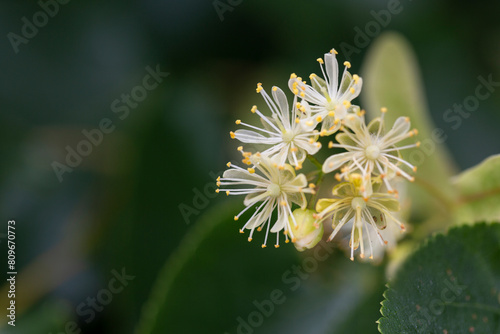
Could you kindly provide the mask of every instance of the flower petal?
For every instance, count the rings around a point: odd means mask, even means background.
[[[338,64],[335,53],[329,53],[331,52],[327,53],[326,52],[324,59],[325,59],[325,63],[326,75],[328,76],[329,88],[328,86],[330,96],[335,96],[338,88]]]
[[[288,102],[286,96],[282,90],[279,87],[275,86],[272,90],[273,99],[274,99],[278,107],[282,117],[285,124],[289,125],[290,123],[290,119],[289,115],[290,111]]]
[[[247,143],[271,144],[276,144],[280,142],[281,138],[277,136],[275,137],[268,137],[261,134],[257,132],[250,130],[239,129],[234,132],[235,136],[235,138],[242,142]]]
[[[323,165],[323,172],[325,173],[329,173],[339,168],[344,164],[349,161],[352,160],[354,152],[343,152],[345,153],[341,153],[333,155],[326,159],[326,160]]]

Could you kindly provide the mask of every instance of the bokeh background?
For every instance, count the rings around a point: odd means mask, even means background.
[[[8,328],[2,311],[0,333],[72,333],[72,320],[82,333],[132,333],[144,317],[154,316],[144,302],[161,294],[161,280],[170,280],[172,292],[160,315],[161,333],[237,333],[238,316],[244,317],[255,309],[252,300],[263,300],[274,288],[283,285],[281,274],[301,259],[292,246],[262,251],[257,243],[249,246],[230,220],[200,247],[190,240],[199,240],[199,221],[216,220],[227,198],[212,196],[214,178],[224,170],[227,161],[236,159],[236,143],[228,135],[238,117],[253,121],[249,108],[262,100],[255,92],[256,82],[285,88],[291,71],[306,76],[319,70],[315,59],[333,47],[342,52],[341,42],[358,48],[347,57],[358,74],[374,37],[363,48],[356,44],[356,35],[374,18],[370,12],[384,10],[391,1],[210,1],[72,1],[59,5],[59,11],[15,52],[7,34],[22,35],[23,16],[33,23],[33,15],[42,9],[36,1],[1,1],[0,6],[0,28],[3,37],[0,46],[0,144],[2,161],[0,171],[2,272],[6,272],[6,224],[8,219],[16,219],[17,279],[17,328]],[[500,4],[496,1],[400,1],[401,11],[381,30],[399,31],[414,48],[421,70],[427,101],[435,125],[445,130],[448,139],[446,143],[459,170],[473,166],[490,155],[500,152],[500,93],[496,91],[455,130],[443,117],[445,111],[474,93],[480,75],[500,82]],[[361,326],[366,322],[374,334],[384,280],[354,282],[370,291],[364,295],[351,288],[315,290],[323,278],[315,276],[313,283],[287,294],[291,304],[267,318],[264,325],[251,329],[256,333],[369,333],[364,329],[346,326],[339,317]],[[81,131],[94,129],[107,117],[115,127],[74,170],[63,174],[61,183],[53,169],[54,161],[64,163],[68,145],[74,149],[85,138]],[[141,84],[149,66],[170,74],[121,120],[110,104]],[[77,311],[78,306],[97,296],[114,276],[113,270],[136,277],[91,319]],[[351,265],[339,253],[328,275],[347,277],[346,271],[382,278],[384,269],[367,265]],[[194,258],[185,269],[175,261],[188,251]],[[7,286],[1,286],[1,309],[5,311]],[[338,310],[354,310],[353,299],[361,305],[355,315]],[[173,271],[190,270],[190,274],[174,278]],[[235,262],[246,264],[246,272],[234,267]]]

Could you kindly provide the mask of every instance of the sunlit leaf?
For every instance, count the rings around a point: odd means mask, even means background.
[[[460,196],[460,200],[458,208],[456,212],[456,219],[457,223],[485,221],[500,221],[500,155],[496,155],[488,158],[480,164],[465,171],[458,175],[454,180]]]
[[[378,38],[368,53],[362,71],[364,83],[362,94],[362,105],[371,119],[380,116],[380,108],[385,106],[388,110],[385,116],[386,122],[386,127],[390,127],[398,117],[405,116],[410,117],[412,127],[417,128],[419,132],[418,139],[422,143],[419,148],[401,151],[403,158],[418,167],[415,185],[409,185],[410,196],[412,200],[413,210],[423,218],[430,216],[436,204],[436,197],[440,202],[440,206],[448,206],[453,201],[454,195],[453,190],[448,180],[453,173],[453,169],[449,155],[442,142],[442,130],[436,128],[432,123],[429,113],[416,58],[410,46],[403,37],[395,33],[385,33]]]

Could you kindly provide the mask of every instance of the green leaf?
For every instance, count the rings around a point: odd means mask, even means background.
[[[269,298],[273,286],[280,283],[282,273],[293,264],[297,262],[297,252],[292,244],[285,244],[277,249],[273,248],[274,238],[269,240],[269,247],[262,249],[261,244],[264,239],[264,232],[255,232],[253,243],[247,243],[248,233],[242,234],[238,233],[243,221],[234,222],[233,217],[241,208],[242,204],[229,201],[215,207],[201,218],[186,236],[179,247],[166,262],[152,290],[150,298],[143,310],[142,318],[136,333],[222,333],[230,330],[238,325],[237,317],[251,313],[255,308],[253,301]]]
[[[151,292],[150,300],[143,309],[142,318],[135,333],[246,333],[252,331],[265,334],[278,332],[319,334],[352,332],[373,333],[377,331],[375,321],[379,318],[378,300],[384,289],[384,267],[350,262],[343,252],[335,251],[336,245],[332,243],[320,242],[315,248],[299,253],[292,244],[285,244],[277,250],[272,245],[274,240],[270,239],[268,248],[262,249],[263,232],[255,234],[253,243],[247,243],[248,233],[241,235],[238,230],[244,222],[244,218],[235,223],[232,216],[242,208],[240,202],[234,203],[227,202],[214,208],[199,220],[167,262]],[[364,313],[362,321],[356,319],[360,312]]]
[[[384,294],[381,311],[383,317],[379,321],[379,331],[384,334],[419,333],[500,333],[500,224],[482,224],[457,227],[450,230],[447,235],[439,235],[432,237],[406,261]]]
[[[374,118],[380,116],[380,107],[387,107],[388,111],[385,116],[386,128],[392,127],[395,120],[401,116],[410,117],[412,126],[420,131],[417,139],[421,141],[421,147],[408,150],[402,150],[401,153],[406,160],[418,167],[415,184],[409,184],[409,196],[412,200],[413,211],[419,213],[423,219],[432,215],[432,208],[438,209],[436,199],[429,196],[429,192],[440,201],[441,206],[450,206],[454,198],[454,192],[449,180],[454,171],[449,154],[441,141],[439,131],[432,123],[425,98],[416,58],[409,44],[403,37],[396,33],[385,33],[376,40],[368,53],[362,71],[364,83],[362,93],[362,101],[369,117]],[[413,140],[408,140],[409,144]]]
[[[457,223],[485,221],[500,221],[500,155],[496,155],[488,158],[480,164],[465,171],[460,174],[453,180],[458,190],[460,198],[459,206],[456,212],[456,219]]]

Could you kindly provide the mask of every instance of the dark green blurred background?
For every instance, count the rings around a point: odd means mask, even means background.
[[[33,23],[33,15],[42,9],[35,1],[2,1],[0,5],[0,27],[4,37],[0,49],[1,195],[2,233],[6,233],[6,220],[16,219],[18,328],[1,330],[11,333],[63,332],[68,320],[76,321],[84,333],[132,333],[161,267],[202,215],[225,199],[196,195],[198,191],[213,191],[211,181],[225,168],[226,161],[235,159],[236,143],[228,138],[235,119],[244,117],[249,121],[256,121],[248,111],[253,104],[262,103],[255,91],[256,82],[262,82],[266,89],[275,84],[285,89],[291,71],[304,76],[319,70],[315,59],[335,46],[343,62],[341,42],[358,48],[348,56],[355,73],[360,71],[368,46],[358,47],[356,32],[374,19],[370,11],[386,10],[388,1],[232,1],[232,7],[219,16],[212,1],[146,1],[72,1],[59,5],[59,12],[15,51],[8,37],[11,32],[21,36],[24,16]],[[500,3],[496,1],[450,1],[401,1],[402,12],[392,16],[385,30],[399,31],[413,46],[420,64],[429,106],[436,126],[443,128],[448,137],[447,144],[460,170],[472,166],[500,150],[500,94],[496,91],[455,130],[443,117],[445,111],[474,93],[480,75],[500,82]],[[64,163],[67,145],[74,148],[85,138],[81,131],[96,129],[103,118],[109,118],[115,127],[72,172],[64,173],[60,183],[53,169],[53,161]],[[136,278],[89,322],[74,311],[78,305],[97,294],[122,267]],[[111,107],[112,102],[141,84],[149,66],[170,74],[121,120]],[[217,299],[200,299],[198,309],[226,309]],[[237,323],[221,311],[219,322],[228,330]],[[222,265],[214,275],[232,277],[231,268]],[[243,247],[249,247],[233,224],[234,236]],[[267,254],[268,262],[280,257],[281,249]],[[1,291],[2,310],[7,303],[5,285]],[[2,273],[4,268],[5,238],[2,234]],[[187,219],[181,212],[187,205],[193,210]],[[196,283],[203,287],[211,278],[201,277]],[[239,286],[235,276],[233,291],[237,297]],[[371,302],[377,310],[381,297]],[[250,250],[261,250],[256,243]]]

